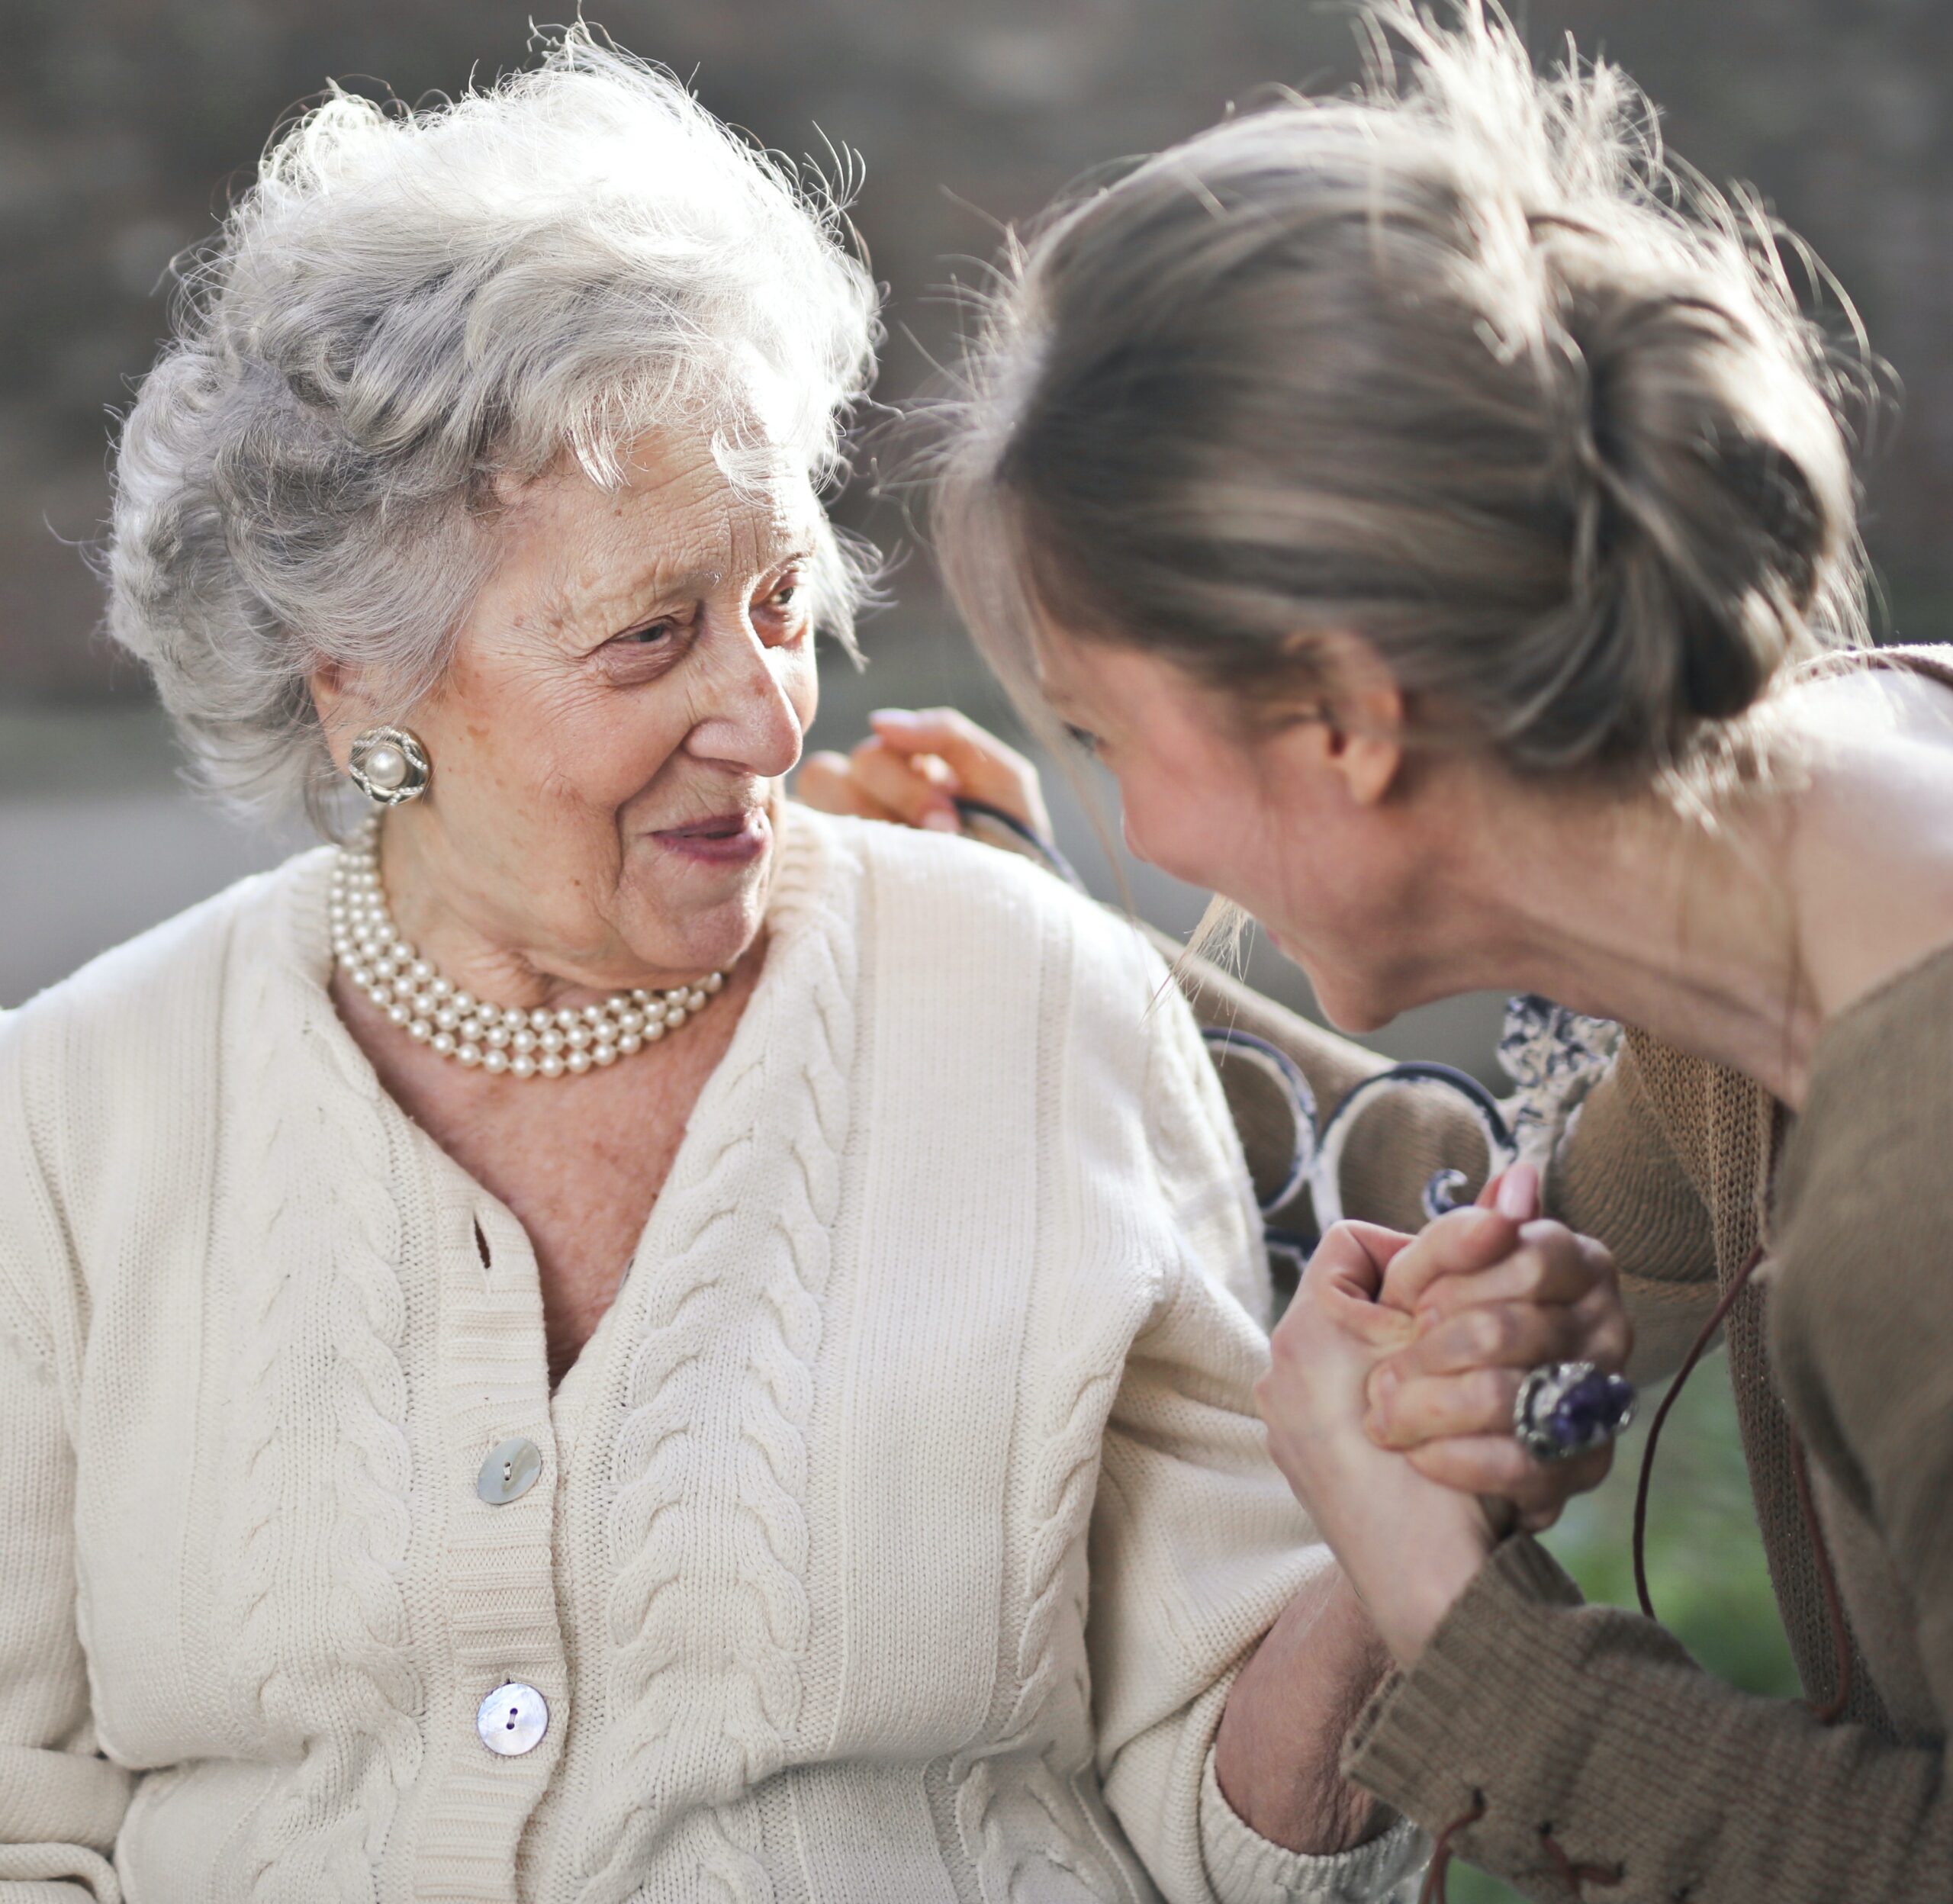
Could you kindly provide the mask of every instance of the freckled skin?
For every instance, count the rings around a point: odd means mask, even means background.
[[[724,816],[774,812],[817,702],[806,581],[819,507],[805,481],[789,471],[770,494],[731,489],[700,441],[655,438],[639,445],[629,485],[614,497],[567,468],[507,497],[495,522],[499,565],[470,611],[441,683],[406,716],[434,764],[427,796],[387,816],[381,872],[401,932],[455,983],[501,1005],[581,1006],[621,987],[671,986],[729,967],[728,985],[699,1018],[664,1042],[584,1076],[524,1081],[468,1071],[413,1043],[337,976],[334,1002],[389,1092],[440,1145],[523,1222],[538,1256],[552,1385],[571,1364],[614,1295],[680,1143],[693,1104],[729,1045],[764,960],[763,921],[774,858],[766,821],[748,822],[762,849],[740,860],[713,857],[669,832]],[[313,689],[336,761],[377,712],[356,677],[322,671]]]

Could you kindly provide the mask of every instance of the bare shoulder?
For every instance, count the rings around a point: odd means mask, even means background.
[[[1803,953],[1826,1021],[1834,1021],[1953,941],[1953,687],[1914,672],[1872,669],[1813,683],[1797,690],[1798,712],[1810,738],[1807,779],[1797,795],[1797,817],[1792,859]]]

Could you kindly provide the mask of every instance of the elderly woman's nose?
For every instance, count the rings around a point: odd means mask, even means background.
[[[737,654],[725,656],[711,674],[687,747],[694,755],[722,762],[759,777],[776,778],[790,772],[800,759],[806,725],[800,700],[811,696],[811,665],[803,656],[769,647],[748,631],[737,638]]]

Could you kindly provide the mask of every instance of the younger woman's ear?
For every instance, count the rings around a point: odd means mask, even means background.
[[[1369,642],[1352,633],[1336,633],[1311,638],[1310,646],[1320,664],[1325,686],[1322,709],[1327,762],[1342,777],[1355,803],[1368,807],[1379,803],[1395,785],[1404,764],[1404,693],[1381,654]]]

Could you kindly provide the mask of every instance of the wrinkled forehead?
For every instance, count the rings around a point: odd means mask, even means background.
[[[825,519],[808,474],[790,454],[767,442],[729,442],[722,432],[688,429],[649,433],[628,445],[616,484],[599,483],[568,453],[544,475],[504,494],[499,568],[504,585],[525,581],[554,617],[576,620],[590,613],[613,613],[658,594],[698,597],[751,584],[784,562],[816,554]]]

